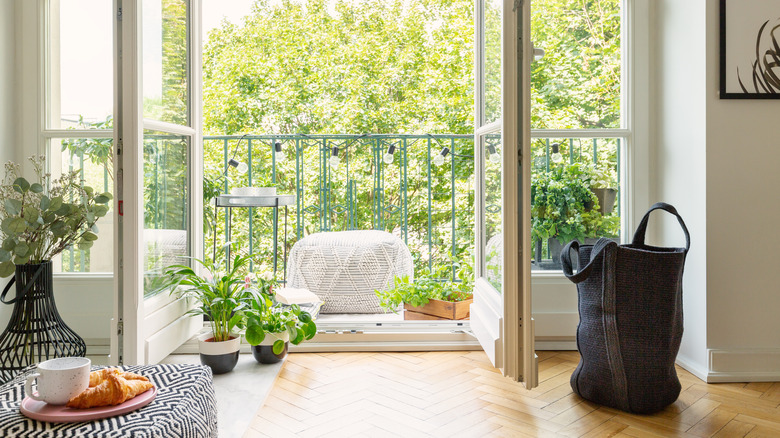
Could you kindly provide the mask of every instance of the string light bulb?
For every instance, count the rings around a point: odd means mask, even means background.
[[[488,145],[488,149],[489,157],[490,161],[497,164],[501,162],[501,157],[498,153],[494,145],[490,144],[492,145]]]
[[[329,163],[332,169],[336,170],[339,166],[340,165],[339,150],[337,146],[332,147],[332,154],[329,160]]]
[[[392,164],[394,159],[395,146],[394,145],[390,145],[387,150],[387,151],[383,156],[383,162],[388,165]]]
[[[563,156],[562,155],[559,151],[559,144],[556,143],[552,145],[552,152],[553,152],[550,158],[552,162],[556,164],[560,164],[563,160]]]
[[[228,162],[228,166],[235,168],[238,173],[243,174],[247,173],[248,169],[248,165],[244,162],[240,162],[234,159],[230,159]]]
[[[444,164],[445,158],[449,153],[449,148],[447,147],[443,147],[439,154],[437,154],[435,158],[434,156],[433,162],[436,166],[440,166]]]
[[[286,157],[286,155],[282,149],[282,143],[278,142],[276,142],[274,146],[276,161],[284,161]]]

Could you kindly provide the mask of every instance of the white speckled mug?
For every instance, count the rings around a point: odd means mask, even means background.
[[[25,385],[25,394],[33,399],[54,405],[64,405],[71,399],[88,388],[91,362],[89,358],[79,357],[63,357],[49,360],[39,363],[35,373],[28,376]],[[32,384],[37,378],[37,393],[32,392]]]

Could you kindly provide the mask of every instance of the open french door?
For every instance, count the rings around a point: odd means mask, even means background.
[[[475,0],[475,172],[476,248],[474,301],[471,307],[471,328],[493,364],[514,380],[523,382],[528,389],[535,387],[538,381],[534,343],[533,321],[531,317],[530,160],[522,158],[530,156],[530,68],[533,52],[530,36],[530,0]]]
[[[115,270],[117,274],[111,361],[116,364],[140,364],[157,362],[194,335],[202,326],[202,318],[185,315],[189,303],[159,292],[163,270],[167,265],[192,263],[188,257],[202,255],[202,240],[199,232],[202,228],[202,147],[200,123],[200,0],[115,0],[117,15],[115,38],[116,106],[115,162],[117,167],[117,212]]]

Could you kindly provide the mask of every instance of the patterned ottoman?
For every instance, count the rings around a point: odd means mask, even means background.
[[[211,369],[201,365],[177,364],[161,364],[141,366],[124,366],[123,369],[146,376],[154,383],[158,391],[155,399],[148,405],[138,410],[122,415],[89,422],[71,423],[49,423],[29,419],[19,412],[19,407],[24,395],[24,383],[26,376],[34,370],[34,366],[29,367],[14,379],[0,387],[0,437],[35,438],[75,437],[96,438],[206,438],[217,437],[217,410]]]
[[[360,230],[356,231],[328,232],[312,234],[295,243],[289,254],[287,286],[294,288],[305,288],[316,294],[324,302],[320,313],[385,313],[380,305],[374,290],[384,290],[392,286],[395,277],[407,275],[413,278],[413,264],[411,254],[405,243],[399,238],[387,232],[374,230]]]

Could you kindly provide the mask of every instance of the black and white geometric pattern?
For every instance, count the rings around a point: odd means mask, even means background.
[[[157,388],[156,398],[148,405],[138,410],[122,415],[89,422],[71,423],[50,423],[29,419],[20,413],[19,407],[24,395],[24,384],[26,376],[33,372],[34,366],[29,367],[13,380],[0,387],[0,437],[29,438],[52,438],[67,437],[90,438],[217,438],[217,409],[211,369],[201,365],[179,364],[159,364],[140,366],[123,366],[124,370],[140,374],[150,379]]]

